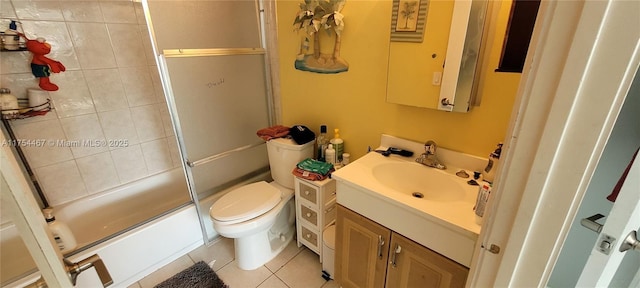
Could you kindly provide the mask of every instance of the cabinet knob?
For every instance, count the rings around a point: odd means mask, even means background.
[[[306,234],[306,236],[305,237],[310,239],[311,235],[310,234]]]
[[[307,212],[306,215],[307,218],[310,218],[311,217],[311,213]]]
[[[308,191],[304,191],[305,195],[309,195],[311,193]]]

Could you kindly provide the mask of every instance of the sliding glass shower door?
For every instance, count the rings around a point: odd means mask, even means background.
[[[256,130],[269,126],[272,122],[268,70],[261,26],[259,2],[250,1],[152,1],[147,2],[155,48],[160,64],[161,73],[173,120],[176,127],[181,153],[187,172],[192,196],[198,205],[202,226],[207,235],[205,241],[217,236],[211,225],[208,214],[209,206],[226,190],[245,181],[268,178],[268,159],[264,142],[256,136]]]

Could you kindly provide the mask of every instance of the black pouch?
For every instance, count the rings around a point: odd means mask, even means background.
[[[311,141],[315,140],[315,133],[305,126],[301,125],[295,125],[290,128],[289,133],[289,134],[298,145],[306,144],[307,143]]]

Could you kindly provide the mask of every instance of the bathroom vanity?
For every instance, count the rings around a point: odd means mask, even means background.
[[[338,211],[336,225],[336,281],[344,287],[464,287],[480,227],[475,221],[473,209],[478,187],[466,184],[468,180],[454,175],[464,167],[472,175],[472,171],[481,169],[486,159],[439,148],[437,156],[448,169],[441,170],[424,166],[414,161],[423,151],[424,143],[418,143],[383,134],[380,148],[396,147],[415,152],[413,157],[402,157],[397,155],[385,156],[371,152],[332,174],[336,182]]]
[[[437,253],[377,223],[342,206],[338,205],[336,238],[336,280],[344,287],[464,287],[468,273],[468,268]]]
[[[327,179],[320,181],[313,181],[295,177],[295,184],[296,219],[297,239],[297,243],[298,247],[305,246],[319,255],[322,263],[323,233],[325,228],[334,223],[336,216],[336,181],[332,179]]]

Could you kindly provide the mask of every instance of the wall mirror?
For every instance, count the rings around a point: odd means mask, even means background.
[[[452,1],[394,0],[392,18],[387,86],[387,102],[391,103],[456,112],[469,112],[476,92],[481,52],[488,2],[484,0],[465,1],[461,0]],[[404,31],[406,22],[415,24],[415,31]],[[405,37],[413,40],[403,39],[402,34],[415,35],[419,33],[417,42],[414,37]]]

